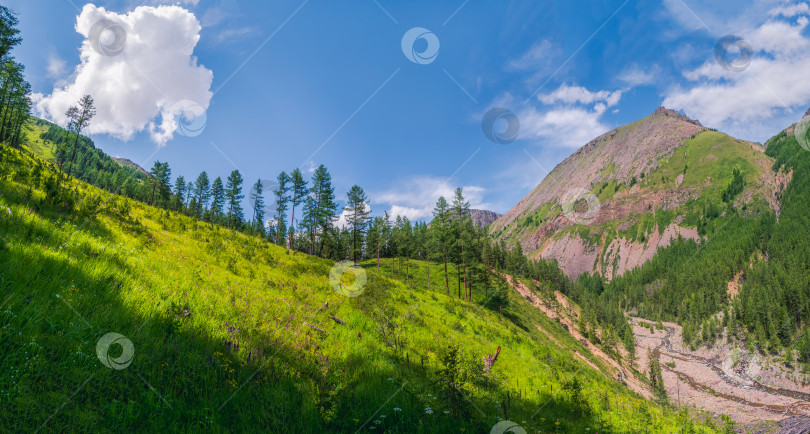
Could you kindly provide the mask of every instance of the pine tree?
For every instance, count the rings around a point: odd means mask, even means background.
[[[450,229],[449,224],[449,216],[448,203],[443,196],[438,199],[433,211],[434,218],[431,224],[431,229],[434,235],[434,238],[441,251],[444,264],[444,271],[446,287],[446,294],[449,295],[449,282],[447,260],[447,250],[449,242],[449,233]]]
[[[176,178],[175,182],[174,211],[182,211],[183,204],[185,203],[186,187],[185,178],[181,175]],[[129,180],[129,178],[126,179]]]
[[[195,217],[199,219],[207,204],[210,197],[210,185],[207,173],[204,171],[200,173],[194,185],[194,195],[196,199],[196,208]]]
[[[228,203],[228,223],[227,225],[229,228],[236,225],[241,224],[244,219],[243,211],[241,201],[244,197],[242,193],[242,187],[243,179],[239,170],[233,170],[227,179],[225,188],[225,192]]]
[[[320,232],[320,246],[318,250],[320,256],[325,240],[325,236],[330,230],[333,224],[335,215],[337,211],[337,206],[335,199],[334,189],[331,183],[331,176],[324,165],[320,165],[314,172],[312,180],[312,188],[310,192],[312,198],[314,202],[313,209],[311,235],[311,254],[315,255],[316,232]]]
[[[283,170],[279,175],[277,179],[278,186],[274,193],[276,205],[276,213],[275,217],[276,225],[276,229],[275,244],[280,245],[284,242],[284,238],[286,235],[286,213],[290,199],[289,195],[290,187],[290,177]],[[279,239],[279,234],[281,234],[281,239]]]
[[[212,184],[211,195],[212,197],[210,213],[209,219],[212,224],[222,216],[224,210],[225,200],[225,191],[221,177],[217,177]]]
[[[468,298],[468,288],[465,249],[465,242],[468,235],[468,227],[467,222],[470,218],[469,210],[470,204],[464,199],[462,187],[458,187],[455,192],[451,209],[454,237],[459,249],[457,257],[457,272],[463,275],[465,298]],[[461,276],[459,276],[459,298],[461,298]],[[458,261],[462,262],[459,265]]]
[[[258,233],[264,236],[264,207],[263,186],[260,178],[254,185],[250,195],[250,199],[253,204],[253,220],[254,230]]]
[[[362,242],[362,237],[368,221],[370,211],[366,209],[368,199],[361,187],[354,185],[347,194],[347,205],[344,209],[346,213],[346,221],[352,232],[351,256],[355,264],[357,264],[358,252],[358,241]]]
[[[295,207],[305,201],[308,193],[307,184],[298,168],[296,168],[291,174],[290,178],[292,195],[291,202],[292,206],[291,213],[289,235],[288,244],[287,248],[292,250],[293,234],[295,223],[294,217],[295,213]]]
[[[95,116],[96,112],[93,98],[89,95],[85,95],[80,99],[78,109],[74,111],[68,110],[68,115],[72,115],[71,122],[73,126],[76,136],[73,146],[73,150],[67,175],[69,178],[72,174],[72,170],[81,133],[82,130],[90,124],[91,119]]]

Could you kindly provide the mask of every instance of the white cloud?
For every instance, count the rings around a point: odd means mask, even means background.
[[[757,135],[754,139],[761,140],[771,135],[775,117],[795,117],[792,112],[797,108],[803,113],[810,98],[810,83],[805,72],[810,68],[810,41],[803,34],[808,22],[806,17],[800,17],[795,24],[770,19],[749,33],[748,38],[755,54],[746,70],[735,72],[724,69],[713,59],[694,69],[684,71],[683,75],[690,82],[685,86],[678,86],[669,90],[662,105],[682,110],[691,117],[696,118],[707,125],[723,129],[734,135],[744,133]]]
[[[534,44],[523,56],[518,59],[514,60],[509,63],[509,68],[514,70],[541,69],[549,67],[551,62],[558,56],[560,50],[552,44],[549,40],[544,39]]]
[[[563,147],[575,149],[582,146],[594,138],[610,129],[607,125],[602,122],[601,118],[606,108],[604,104],[598,104],[592,109],[577,107],[560,107],[545,111],[540,111],[534,108],[522,111],[518,116],[521,124],[520,138],[540,139],[542,144],[546,144],[550,147]]]
[[[47,65],[47,69],[48,77],[57,79],[61,78],[66,71],[67,66],[65,60],[59,57],[58,55],[52,53],[48,56]]]
[[[443,178],[428,176],[416,176],[404,182],[397,183],[396,187],[383,192],[371,194],[372,199],[377,203],[391,205],[388,211],[391,217],[401,216],[406,217],[410,220],[432,219],[433,209],[438,198],[443,195],[450,204],[457,186]],[[483,209],[489,209],[489,205],[484,202],[485,188],[478,186],[462,186],[465,198],[470,203],[472,208]]]
[[[788,5],[784,5],[777,7],[773,9],[769,12],[772,16],[776,16],[793,17],[799,15],[805,15],[810,14],[810,8],[807,3],[797,3],[799,4]]]
[[[611,92],[602,90],[603,91],[592,92],[583,87],[577,86],[570,86],[563,84],[558,89],[551,93],[538,95],[538,99],[545,104],[550,105],[560,102],[566,104],[575,104],[575,103],[588,105],[597,102],[602,102],[609,107],[616,105],[621,98],[622,92],[621,90]]]
[[[602,122],[602,117],[608,108],[616,106],[620,101],[623,90],[608,91],[606,90],[592,91],[580,86],[564,84],[551,93],[538,95],[537,99],[548,107],[538,108],[530,106],[515,112],[520,122],[519,138],[523,140],[532,140],[549,148],[578,148],[597,136],[609,130],[609,126]],[[511,95],[505,94],[496,99],[495,106],[509,107],[512,103]]]
[[[338,219],[334,223],[335,227],[342,229],[349,228],[347,220],[347,216],[349,213],[345,209],[338,215]],[[366,202],[365,210],[370,213],[371,209],[370,205]]]
[[[661,71],[659,65],[654,65],[643,68],[638,65],[633,65],[623,70],[619,76],[619,80],[633,87],[654,84],[657,80]]]
[[[65,112],[70,105],[75,105],[82,95],[89,94],[95,99],[97,113],[86,132],[92,134],[109,134],[128,141],[138,132],[148,131],[155,142],[161,145],[172,139],[178,126],[175,118],[183,108],[181,101],[192,101],[204,109],[208,108],[212,95],[210,88],[213,76],[211,71],[198,64],[193,51],[199,39],[200,25],[194,14],[178,6],[139,7],[126,14],[117,14],[88,3],[77,18],[76,31],[86,38],[80,49],[81,61],[67,85],[53,90],[52,94],[41,98],[36,107],[43,116],[63,125],[66,123]],[[121,26],[126,35],[126,44],[120,54],[113,56],[104,55],[94,49],[91,41],[94,25],[104,18]],[[117,42],[109,30],[99,36],[102,44]]]

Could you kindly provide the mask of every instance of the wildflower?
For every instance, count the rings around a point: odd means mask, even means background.
[[[392,409],[394,410],[393,411],[397,412],[401,412],[402,411],[401,408],[396,407]]]
[[[559,421],[555,421],[554,423],[557,427],[558,425],[559,427],[560,423]]]

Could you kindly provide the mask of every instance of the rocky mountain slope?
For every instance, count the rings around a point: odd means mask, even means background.
[[[771,169],[774,160],[764,154],[762,145],[737,139],[703,127],[699,122],[662,107],[643,119],[613,130],[591,141],[562,162],[532,191],[510,210],[491,225],[492,235],[509,243],[518,241],[526,253],[535,258],[556,259],[569,277],[585,273],[600,273],[609,279],[650,260],[657,249],[668,245],[677,237],[700,239],[703,218],[723,201],[751,213],[773,209],[778,215],[780,194],[790,177],[790,173],[774,173]]]
[[[502,215],[492,211],[475,209],[470,209],[470,215],[473,222],[476,226],[480,228],[489,226],[498,219]]]
[[[129,167],[133,168],[146,175],[150,175],[146,170],[136,163],[126,158],[112,157],[110,158],[123,167]]]

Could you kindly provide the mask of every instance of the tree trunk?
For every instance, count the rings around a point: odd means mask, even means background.
[[[294,190],[294,193],[292,201],[292,208],[291,215],[290,228],[289,232],[290,234],[288,242],[288,249],[291,249],[292,247],[293,230],[294,214],[296,197],[296,193]],[[356,259],[355,261],[355,266],[356,264]]]
[[[464,285],[465,299],[469,300],[468,292],[467,279],[467,273],[465,260],[464,253],[464,245],[462,242],[462,261],[464,277]]]
[[[444,265],[445,273],[446,289],[446,293],[449,297],[449,283],[448,270],[447,263],[446,246],[443,246]]]
[[[77,127],[77,131],[76,132],[77,136],[75,141],[74,142],[73,152],[72,154],[68,172],[67,175],[68,179],[71,175],[72,171],[73,163],[75,159],[75,156],[78,145],[78,140],[79,142],[81,128]]]

